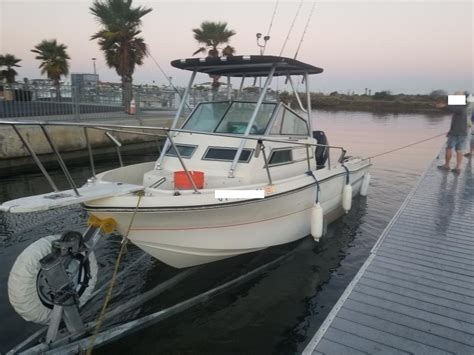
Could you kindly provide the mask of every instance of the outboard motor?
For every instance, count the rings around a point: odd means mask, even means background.
[[[317,167],[317,169],[321,169],[324,168],[329,156],[329,147],[325,147],[317,146],[315,152],[315,156]],[[326,134],[322,131],[314,131],[312,132],[313,138],[317,139],[317,144],[325,145],[329,145],[329,143]]]

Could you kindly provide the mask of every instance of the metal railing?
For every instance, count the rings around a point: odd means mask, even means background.
[[[48,87],[35,85],[17,84],[3,85],[2,96],[0,96],[0,119],[7,119],[52,120],[77,120],[89,118],[105,118],[124,113],[124,108],[121,103],[121,92],[114,88],[85,88],[68,85],[61,85],[58,90],[54,87],[50,86]]]
[[[164,112],[174,112],[178,109],[180,100],[184,93],[184,88],[173,89],[165,87],[149,86],[145,85],[134,86],[132,96],[135,101],[135,111],[132,116],[129,112],[125,112],[125,107],[122,103],[122,90],[119,84],[77,85],[76,86],[61,84],[58,91],[51,83],[31,84],[14,83],[10,84],[0,85],[0,119],[31,120],[54,121],[52,120],[71,121],[100,120],[118,118],[131,118],[162,117]],[[217,100],[229,100],[229,93],[225,86],[216,91],[211,88],[198,86],[191,88],[182,115],[186,117],[199,102]],[[242,89],[230,91],[231,95],[242,100],[254,100],[260,94],[259,87],[248,87]],[[266,96],[266,100],[277,100],[278,92],[269,91]]]
[[[193,188],[194,193],[200,193],[191,175],[174,142],[171,132],[192,133],[191,134],[226,137],[241,140],[243,135],[208,132],[191,131],[181,129],[157,127],[121,125],[107,124],[78,123],[62,122],[32,122],[0,121],[0,126],[5,125],[11,126],[26,148],[54,191],[58,191],[57,187],[38,157],[33,148],[23,136],[17,126],[38,126],[41,130],[52,150],[71,188],[78,197],[80,195],[77,187],[60,153],[54,144],[47,129],[48,126],[61,126],[82,128],[84,131],[90,163],[93,175],[95,178],[95,167],[93,155],[87,131],[91,129],[102,131],[106,134],[116,147],[120,166],[123,166],[120,150],[121,144],[110,132],[124,133],[167,138],[176,153],[180,164]],[[265,149],[264,142],[273,142],[290,144],[294,146],[300,146],[306,149],[307,172],[312,174],[311,163],[311,147],[323,147],[327,149],[339,149],[341,153],[336,164],[342,165],[346,152],[343,147],[326,145],[322,145],[315,143],[301,142],[290,139],[280,139],[263,136],[246,136],[245,139],[257,141],[255,157],[258,158],[261,151],[267,175],[269,185],[273,184],[269,162]],[[327,164],[329,169],[331,169],[331,164],[329,158]]]
[[[133,88],[132,96],[135,101],[135,112],[125,112],[125,107],[122,103],[122,90],[119,85],[74,86],[61,84],[58,89],[51,85],[42,84],[40,85],[15,83],[11,84],[0,85],[0,119],[33,120],[69,120],[73,121],[118,118],[138,118],[149,115],[155,111],[175,111],[179,100],[179,94],[172,90],[164,88],[142,86]]]

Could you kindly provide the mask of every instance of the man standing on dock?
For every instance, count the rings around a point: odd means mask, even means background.
[[[468,126],[467,117],[469,103],[466,101],[464,105],[449,105],[450,112],[453,112],[450,129],[447,135],[448,139],[447,142],[445,158],[445,164],[437,167],[442,170],[449,171],[450,169],[450,162],[452,155],[452,150],[456,150],[456,167],[450,171],[454,173],[459,174],[461,170],[461,165],[463,157],[463,151],[466,144],[468,132]],[[441,103],[436,106],[439,108],[446,107],[448,103]],[[456,92],[455,95],[462,95],[469,96],[465,92]]]

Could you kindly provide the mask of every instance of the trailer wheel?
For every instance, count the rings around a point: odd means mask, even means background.
[[[40,260],[52,252],[51,246],[53,241],[59,239],[61,235],[52,235],[42,238],[36,241],[23,250],[16,260],[10,272],[8,282],[8,294],[10,303],[18,314],[27,321],[43,324],[48,324],[51,315],[52,305],[47,305],[40,299],[37,289],[37,281],[39,272],[41,268]],[[83,290],[79,300],[79,304],[84,304],[90,297],[95,286],[97,279],[98,268],[96,258],[92,252],[89,256],[88,265],[90,276],[88,283],[88,287]]]

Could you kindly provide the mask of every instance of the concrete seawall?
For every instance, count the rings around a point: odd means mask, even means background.
[[[23,144],[11,126],[0,126],[0,176],[9,176],[37,170],[37,168]],[[66,161],[71,160],[77,161],[87,159],[87,145],[83,127],[48,126],[47,130],[58,150]],[[37,126],[19,126],[19,130],[23,136],[33,148],[35,152],[46,166],[51,165],[56,160],[48,143],[41,129]],[[89,140],[94,152],[94,156],[115,154],[115,147],[106,135],[104,131],[92,129],[88,129]],[[169,127],[171,123],[171,117],[152,117],[139,120],[133,119],[113,119],[93,123],[112,124],[121,124],[141,126]],[[110,132],[124,145],[123,150],[127,151],[141,143],[155,144],[160,138],[124,133]]]

